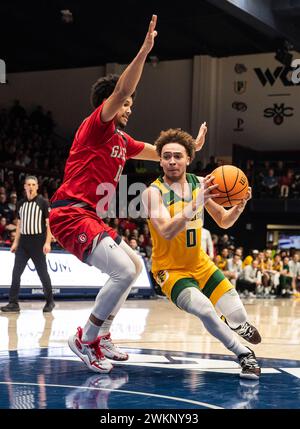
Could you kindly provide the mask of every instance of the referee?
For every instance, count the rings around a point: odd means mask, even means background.
[[[50,277],[47,271],[46,257],[45,255],[51,251],[51,234],[49,226],[49,206],[45,199],[37,193],[38,187],[38,179],[34,176],[26,176],[24,187],[27,196],[21,200],[17,206],[17,212],[18,220],[16,232],[16,237],[11,247],[11,252],[15,253],[15,260],[12,277],[12,282],[9,294],[9,304],[1,308],[1,312],[9,312],[20,313],[20,308],[18,302],[21,276],[29,259],[31,258],[35,266],[43,287],[46,303],[42,312],[51,312],[55,305],[53,298],[51,282]]]

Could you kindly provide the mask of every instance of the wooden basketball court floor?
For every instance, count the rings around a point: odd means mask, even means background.
[[[72,353],[67,344],[68,337],[76,331],[77,326],[84,326],[94,301],[57,301],[52,314],[42,314],[43,301],[20,301],[21,314],[0,313],[0,409],[7,409],[87,409],[201,409],[266,408],[300,409],[300,299],[249,299],[244,301],[250,320],[259,330],[262,336],[262,343],[252,347],[256,354],[262,367],[262,375],[259,381],[242,380],[239,376],[240,370],[234,356],[220,343],[208,333],[197,318],[178,309],[164,298],[139,300],[128,300],[115,319],[111,333],[114,342],[128,351],[130,355],[128,362],[116,363],[110,374],[97,374],[89,371],[81,361]]]

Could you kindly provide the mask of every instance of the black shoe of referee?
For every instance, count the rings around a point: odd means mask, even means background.
[[[45,307],[44,305],[43,311],[44,313],[51,312],[52,312],[52,311],[55,306],[55,305],[54,301],[50,301],[52,302],[46,302]]]
[[[20,312],[20,308],[18,303],[10,303],[5,306],[1,307],[1,311],[3,312],[18,313]]]

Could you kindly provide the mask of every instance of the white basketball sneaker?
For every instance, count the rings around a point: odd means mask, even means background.
[[[100,338],[100,344],[101,350],[105,357],[116,361],[124,361],[128,360],[129,357],[127,353],[122,351],[117,347],[114,345],[111,339],[110,332],[106,335],[98,337]]]
[[[113,366],[106,358],[102,352],[100,347],[100,343],[101,337],[98,337],[95,341],[91,342],[82,342],[82,335],[83,331],[81,327],[78,327],[75,335],[69,337],[68,344],[72,351],[86,364],[88,368],[95,372],[102,373],[107,373],[112,370]]]
[[[247,348],[249,349],[249,353],[241,354],[238,357],[240,365],[242,369],[240,376],[242,378],[250,379],[254,380],[258,380],[261,374],[261,369],[258,363],[254,352],[248,347]]]

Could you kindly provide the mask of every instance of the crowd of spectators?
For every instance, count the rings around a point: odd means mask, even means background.
[[[242,170],[244,171],[252,188],[253,198],[267,198],[296,199],[300,199],[300,160],[296,159],[288,161],[259,161],[249,160],[241,166]],[[195,168],[195,173],[204,176],[210,173],[216,168],[225,163],[221,159],[217,159],[215,156],[211,156],[209,161],[204,167],[200,160],[197,162]]]
[[[261,251],[254,249],[247,254],[242,246],[235,246],[233,238],[225,234],[220,237],[212,233],[211,238],[205,240],[202,245],[203,249],[206,251],[217,266],[231,282],[235,286],[241,297],[256,297],[263,298],[282,297],[287,298],[300,295],[300,260],[299,255],[296,249],[285,250],[275,249],[271,242],[268,248]]]
[[[300,199],[300,161],[296,159],[289,161],[276,161],[272,162],[268,161],[260,162],[255,162],[252,160],[248,160],[245,168],[245,172],[253,189],[253,196],[257,198],[263,198]]]
[[[54,132],[55,124],[51,111],[44,111],[42,106],[35,107],[29,114],[17,99],[10,109],[1,108],[0,113],[0,178],[1,186],[4,186],[8,201],[13,193],[22,193],[22,183],[27,172],[33,173],[39,178],[40,186],[40,191],[46,198],[51,197],[59,185],[61,176],[63,174],[64,162],[61,161],[67,157],[68,148]]]
[[[69,148],[59,143],[54,132],[55,124],[50,111],[45,112],[42,106],[38,106],[29,114],[17,99],[11,109],[0,109],[0,246],[10,247],[15,237],[17,220],[16,203],[23,195],[23,184],[26,173],[35,174],[39,180],[39,192],[49,200],[61,182],[64,164]],[[243,247],[236,247],[233,238],[226,234],[219,237],[203,228],[202,246],[211,258],[235,286],[238,292],[245,297],[289,297],[298,292],[300,284],[300,265],[298,252],[269,249],[263,251],[253,250],[249,255],[245,254]],[[253,188],[254,196],[276,198],[298,198],[300,193],[300,169],[297,164],[289,165],[280,161],[273,163],[266,161],[262,164],[256,164],[252,161],[248,161],[245,171]],[[115,229],[131,248],[144,257],[150,272],[152,245],[148,226],[145,219],[117,218],[106,218],[105,222]],[[194,167],[194,172],[199,175],[207,175],[224,162],[212,156],[205,168],[199,160]],[[140,162],[135,167],[135,172],[147,173],[144,163]],[[53,237],[52,249],[60,249],[59,245]]]
[[[204,228],[202,246],[217,266],[232,283],[242,297],[290,297],[300,292],[300,265],[298,253],[294,250],[285,250],[267,249],[260,251],[255,249],[245,255],[243,246],[235,246],[234,238],[225,233],[221,236],[211,234]],[[139,254],[144,257],[149,273],[151,268],[152,244],[148,225],[144,218],[133,219],[129,218],[105,218],[105,223],[114,228],[126,243]],[[15,209],[16,205],[16,194],[10,196],[9,202],[5,202],[5,194],[0,186],[0,246],[10,247],[14,240],[17,220]],[[53,237],[52,249],[60,249],[59,245]]]

